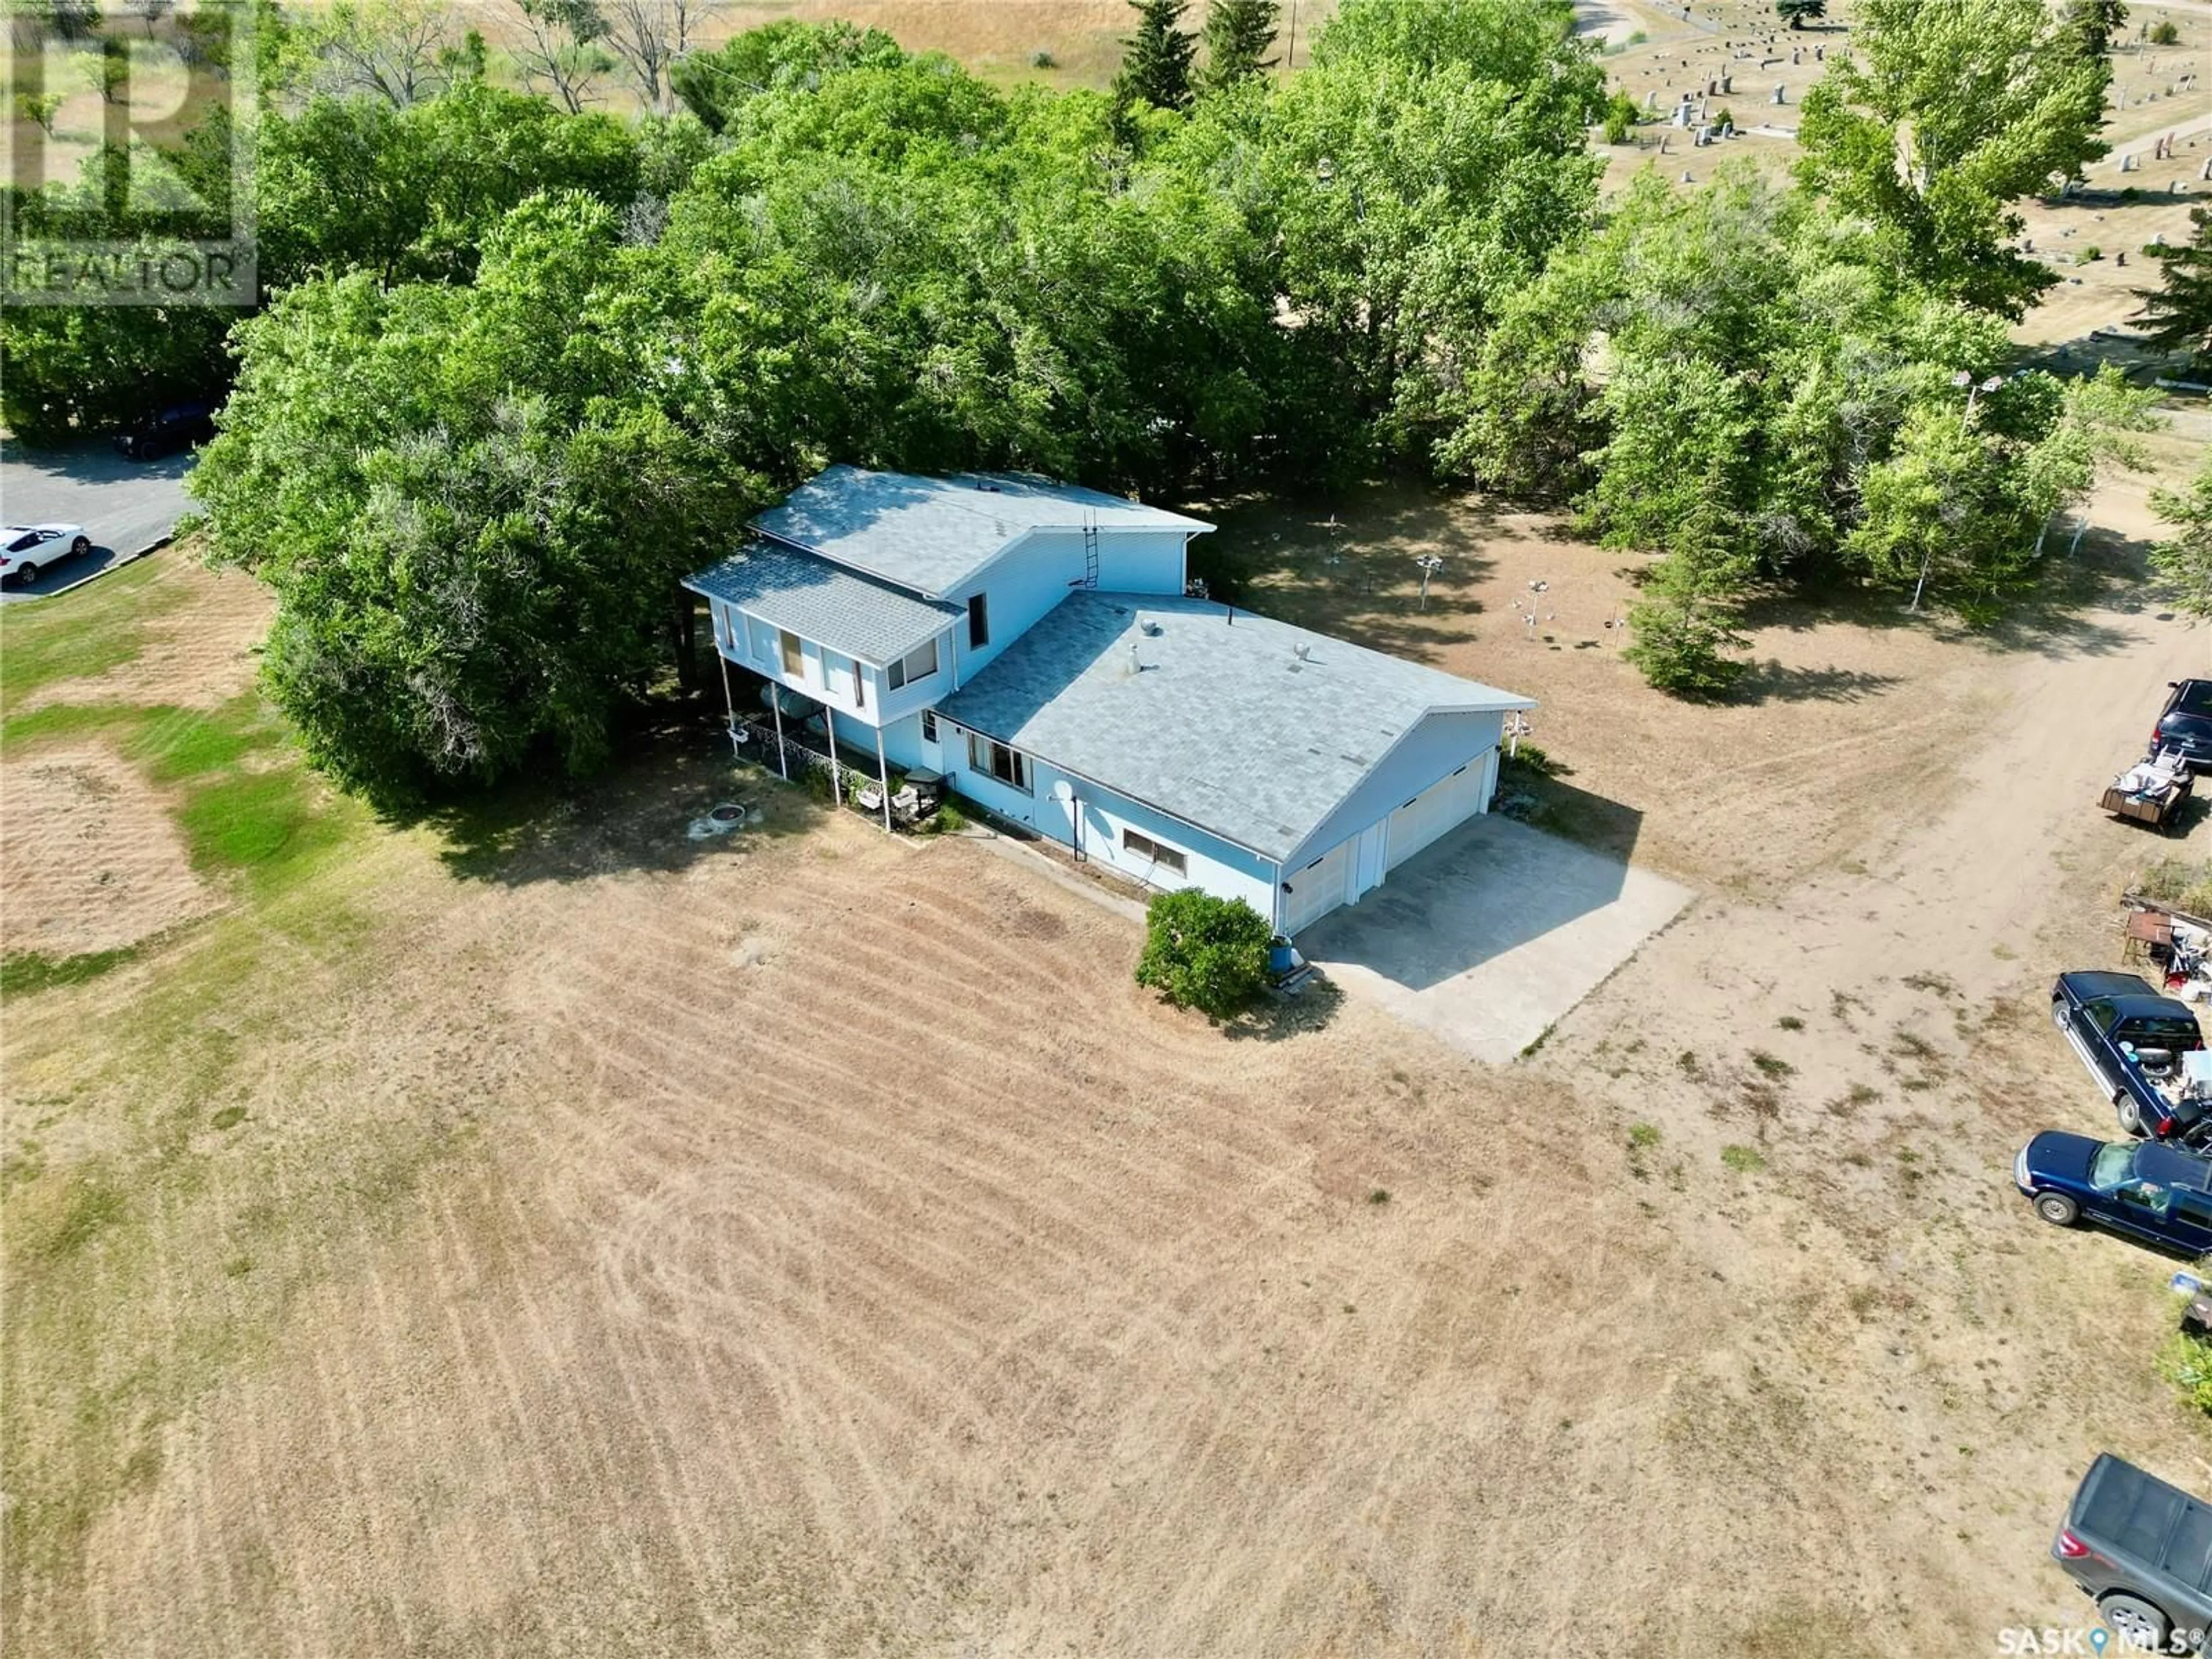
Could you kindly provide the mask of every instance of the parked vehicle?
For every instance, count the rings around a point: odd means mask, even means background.
[[[65,558],[81,556],[91,550],[93,544],[80,526],[66,524],[46,524],[38,526],[0,527],[0,580],[16,578],[26,583],[35,580],[40,574]]]
[[[2116,1111],[2120,1126],[2129,1133],[2166,1139],[2180,1137],[2212,1115],[2212,1103],[2199,1097],[2183,1055],[2205,1047],[2197,1021],[2189,1005],[2160,994],[2143,979],[2130,974],[2079,970],[2060,975],[2051,991],[2051,1016]]]
[[[2212,1506],[2110,1453],[2103,1453],[2091,1464],[2051,1547],[2053,1559],[2097,1604],[2102,1620],[2121,1638],[2119,1652],[2188,1654],[2204,1651],[2208,1627],[2212,1627]]]
[[[2178,750],[2196,772],[2212,771],[2212,679],[2190,678],[2170,683],[2170,695],[2160,712],[2148,745],[2153,756],[2167,750]]]
[[[152,459],[206,441],[214,435],[214,404],[204,401],[191,401],[168,405],[115,435],[113,441],[118,451],[130,459]]]
[[[2159,1247],[2198,1255],[2212,1251],[2212,1158],[2154,1141],[2103,1142],[2069,1132],[2045,1131],[2034,1137],[2016,1156],[2014,1182],[2041,1218],[2055,1225],[2071,1225],[2085,1218]]]
[[[2118,817],[2149,825],[2168,833],[2186,833],[2188,804],[2193,792],[2194,774],[2186,757],[2177,750],[2159,750],[2121,772],[2100,794],[2100,809]]]

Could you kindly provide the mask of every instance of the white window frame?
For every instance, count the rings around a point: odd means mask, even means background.
[[[969,755],[970,769],[1003,787],[1026,795],[1033,793],[1033,783],[1026,756],[1018,750],[979,732],[969,733]],[[1001,775],[995,768],[994,750],[1006,757],[1012,778]]]
[[[933,638],[885,667],[888,689],[893,690],[902,690],[907,685],[931,677],[939,671],[939,663],[936,641]],[[927,666],[918,669],[913,666],[915,659],[927,653]]]

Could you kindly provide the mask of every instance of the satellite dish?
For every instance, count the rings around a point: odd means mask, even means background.
[[[1051,789],[1052,797],[1056,800],[1064,804],[1073,799],[1073,794],[1072,785],[1064,778],[1054,781]]]

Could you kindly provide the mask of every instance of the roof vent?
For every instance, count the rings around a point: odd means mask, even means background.
[[[1310,661],[1311,648],[1309,644],[1298,641],[1293,647],[1295,656],[1301,662]]]
[[[1132,640],[1129,648],[1129,652],[1125,672],[1128,677],[1135,677],[1142,672],[1142,665],[1139,658],[1138,647],[1135,641]]]
[[[1158,637],[1162,631],[1160,624],[1156,619],[1146,617],[1139,619],[1139,625],[1140,631],[1148,637]]]

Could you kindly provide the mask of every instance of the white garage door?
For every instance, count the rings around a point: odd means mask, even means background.
[[[1389,831],[1389,868],[1395,869],[1478,811],[1486,765],[1479,756],[1457,772],[1434,785],[1390,814]]]
[[[1346,861],[1355,843],[1348,841],[1339,845],[1307,868],[1285,875],[1291,890],[1285,896],[1284,933],[1294,935],[1343,902]]]

